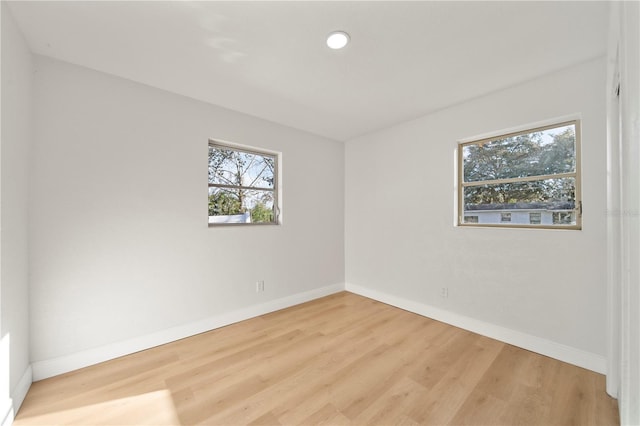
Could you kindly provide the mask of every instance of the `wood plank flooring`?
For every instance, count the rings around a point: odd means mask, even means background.
[[[14,426],[63,424],[84,425],[177,424],[238,425],[619,425],[617,402],[606,395],[604,376],[343,291],[334,295],[104,363],[34,383],[17,416]]]

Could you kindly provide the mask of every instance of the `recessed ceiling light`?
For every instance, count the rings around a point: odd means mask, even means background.
[[[340,49],[345,47],[349,43],[350,39],[349,35],[345,32],[341,31],[334,31],[328,35],[327,40],[327,44],[329,48],[334,49]]]

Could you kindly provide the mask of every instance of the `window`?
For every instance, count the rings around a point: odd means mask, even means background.
[[[465,216],[464,219],[465,223],[478,223],[478,216]]]
[[[580,143],[579,124],[577,120],[459,144],[458,155],[458,194],[458,225],[474,224],[478,226],[540,227],[574,229],[581,229],[581,216],[579,147]]]
[[[570,224],[574,222],[573,216],[573,212],[553,212],[552,216],[554,225],[561,224]]]
[[[541,224],[541,212],[533,212],[529,213],[529,223],[532,224]]]
[[[210,225],[241,224],[278,224],[278,154],[257,151],[250,149],[228,145],[210,141],[208,159],[208,212]]]

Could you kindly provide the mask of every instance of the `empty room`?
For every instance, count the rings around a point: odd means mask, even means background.
[[[640,425],[640,1],[11,1],[1,0],[0,281],[0,423],[4,425],[392,425]]]

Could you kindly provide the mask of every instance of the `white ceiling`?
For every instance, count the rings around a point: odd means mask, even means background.
[[[8,6],[34,52],[101,71],[338,140],[347,140],[595,57],[605,54],[608,16],[607,2],[510,2],[358,1],[292,2],[195,2],[185,1],[159,2],[13,1]],[[334,30],[344,30],[351,34],[351,44],[339,52],[325,47],[325,35]]]

